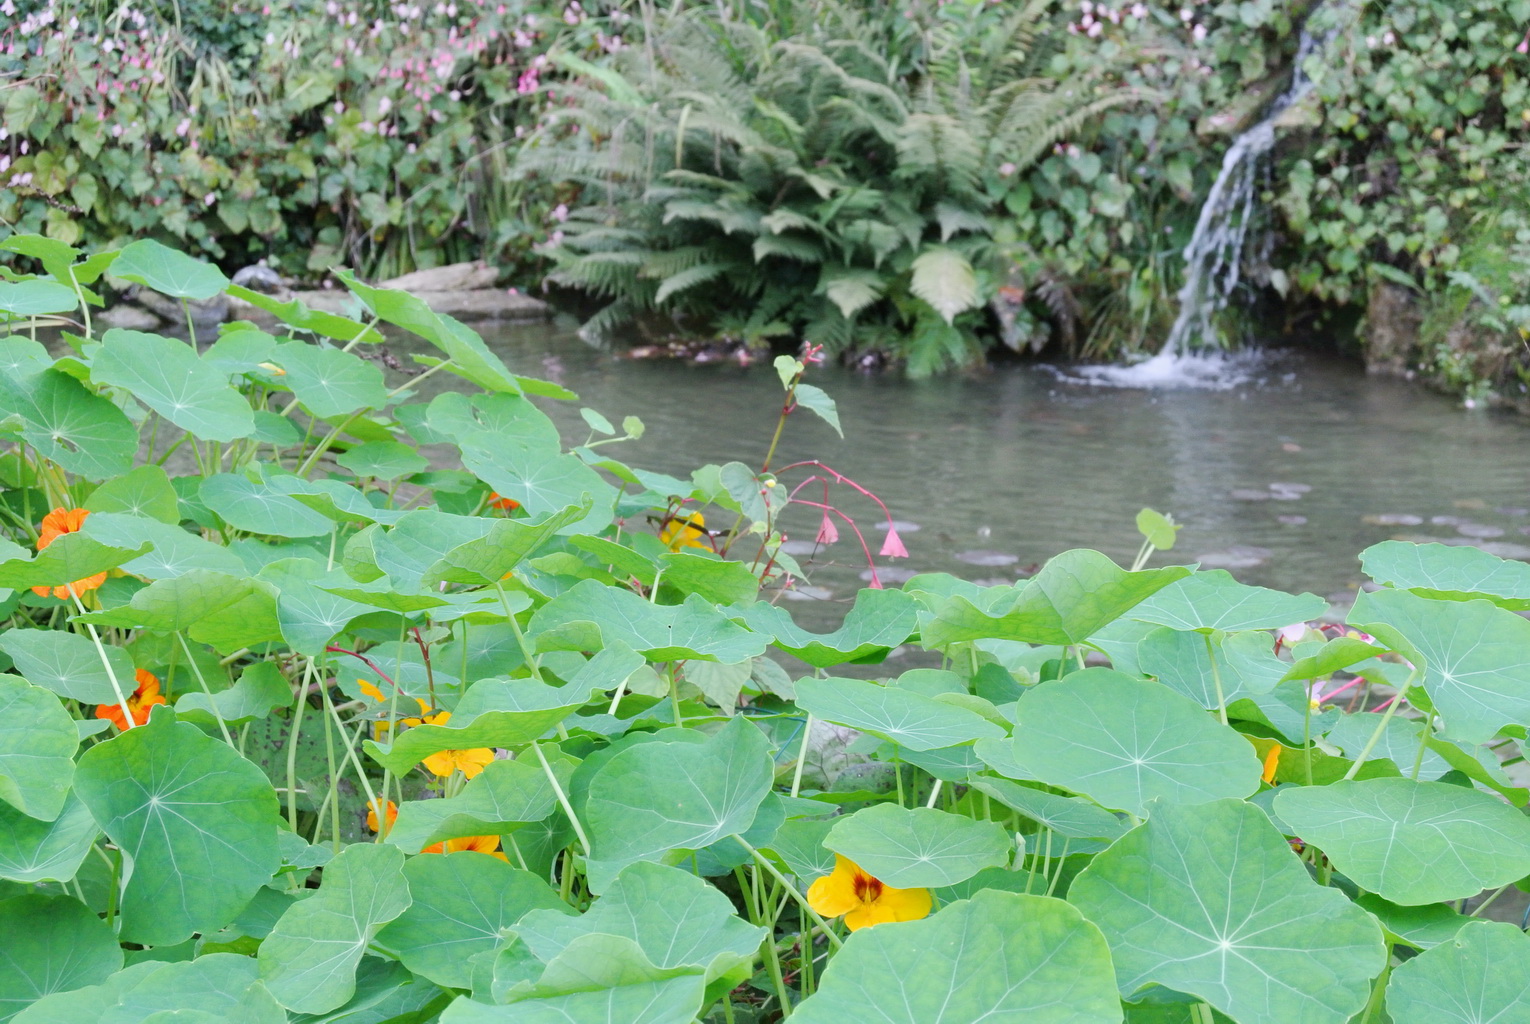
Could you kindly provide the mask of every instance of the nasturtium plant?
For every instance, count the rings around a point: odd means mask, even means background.
[[[802,480],[822,521],[870,494],[822,464],[702,466],[689,480],[630,467],[592,448],[641,434],[589,410],[571,447],[544,408],[571,395],[519,373],[468,328],[408,295],[341,276],[376,324],[262,299],[273,333],[239,324],[190,340],[126,332],[78,338],[0,336],[0,407],[7,485],[0,502],[0,924],[0,1021],[415,1021],[768,1022],[787,1017],[898,1022],[1170,1020],[1342,1024],[1371,1008],[1402,1024],[1511,1017],[1523,1007],[1524,933],[1471,916],[1530,873],[1527,795],[1515,768],[1530,705],[1518,565],[1470,548],[1381,545],[1364,556],[1379,588],[1360,595],[1348,626],[1290,629],[1324,614],[1315,598],[1249,587],[1222,573],[1146,565],[1175,525],[1149,518],[1135,569],[1088,550],[1060,553],[1026,582],[992,587],[936,573],[858,592],[837,628],[806,630],[776,598],[804,574],[783,545],[780,522]],[[6,301],[60,306],[103,269],[68,246],[17,237],[5,243],[40,266]],[[143,286],[193,301],[224,288],[216,269],[136,242],[116,259]],[[799,405],[835,423],[832,403],[806,385],[816,352],[780,363],[783,427]],[[413,376],[362,357],[383,332],[425,351]],[[421,375],[439,372],[451,389],[425,403],[410,394]],[[907,555],[889,509],[883,557]]]

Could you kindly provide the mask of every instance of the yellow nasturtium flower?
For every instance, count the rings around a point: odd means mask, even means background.
[[[677,552],[686,547],[694,547],[706,550],[712,550],[706,542],[705,517],[699,512],[681,512],[668,520],[660,531],[659,538],[671,551]]]
[[[461,750],[443,750],[424,758],[423,763],[426,769],[439,777],[444,778],[451,775],[455,770],[460,770],[467,779],[475,778],[495,757],[493,750],[489,748],[474,748]],[[450,720],[450,712],[442,712],[425,718],[425,724],[444,725]]]
[[[898,889],[886,885],[843,856],[836,855],[836,867],[832,873],[813,882],[807,892],[808,904],[818,913],[826,917],[844,916],[846,924],[851,931],[874,924],[922,919],[930,913],[933,903],[929,890],[924,888]]]

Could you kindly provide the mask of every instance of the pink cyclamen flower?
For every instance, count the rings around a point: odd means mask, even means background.
[[[895,528],[889,523],[887,535],[879,552],[882,557],[907,558],[909,554]]]

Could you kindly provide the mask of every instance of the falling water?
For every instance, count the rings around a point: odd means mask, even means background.
[[[1247,379],[1250,361],[1218,352],[1199,355],[1195,350],[1201,341],[1215,337],[1214,315],[1225,307],[1239,283],[1244,240],[1253,219],[1257,180],[1265,159],[1275,144],[1275,124],[1283,113],[1309,93],[1313,84],[1302,68],[1307,57],[1327,39],[1302,30],[1291,85],[1271,106],[1263,119],[1236,138],[1224,156],[1221,170],[1203,204],[1191,239],[1185,249],[1186,277],[1178,296],[1180,310],[1162,350],[1149,360],[1127,367],[1092,367],[1081,372],[1082,378],[1094,383],[1144,387],[1175,385],[1230,387]]]

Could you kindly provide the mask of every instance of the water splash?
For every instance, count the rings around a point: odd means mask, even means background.
[[[1179,312],[1161,352],[1149,359],[1130,366],[1079,367],[1074,374],[1079,381],[1122,387],[1205,387],[1217,389],[1234,387],[1251,379],[1248,357],[1218,351],[1196,352],[1198,342],[1216,338],[1214,315],[1225,307],[1240,282],[1242,250],[1255,210],[1256,185],[1266,158],[1275,145],[1275,125],[1281,116],[1310,92],[1313,85],[1302,66],[1315,49],[1327,43],[1328,35],[1314,36],[1305,27],[1300,37],[1293,79],[1286,91],[1275,100],[1262,120],[1238,136],[1225,154],[1220,171],[1200,211],[1192,237],[1184,251],[1187,277],[1178,295]]]

